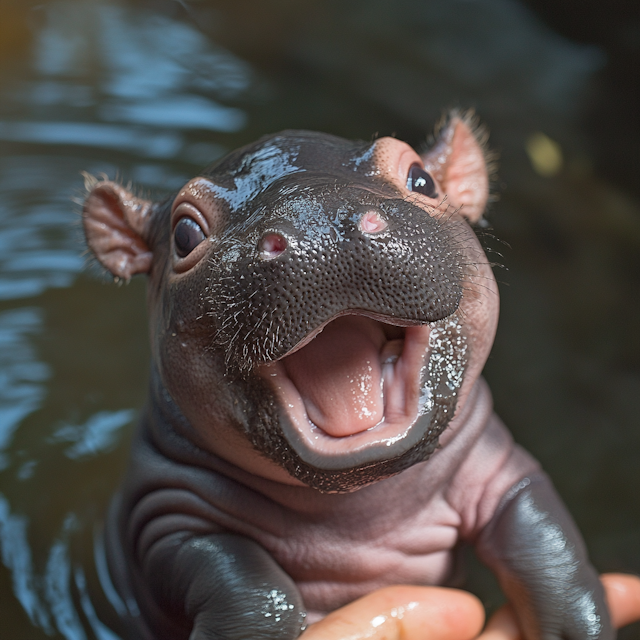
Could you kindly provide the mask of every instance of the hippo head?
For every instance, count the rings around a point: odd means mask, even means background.
[[[390,137],[357,144],[319,132],[289,131],[263,138],[216,162],[163,203],[147,202],[111,181],[90,181],[83,217],[89,245],[98,259],[114,276],[126,280],[136,273],[148,273],[154,389],[152,403],[164,405],[172,427],[198,447],[265,477],[329,492],[348,491],[392,475],[428,458],[436,449],[440,435],[462,407],[486,359],[497,323],[498,295],[491,269],[470,225],[480,220],[488,195],[487,166],[470,118],[452,113],[429,151],[421,156],[406,144]]]

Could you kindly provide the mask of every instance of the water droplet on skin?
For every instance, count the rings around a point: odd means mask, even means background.
[[[372,627],[376,628],[383,624],[387,619],[386,616],[380,615],[372,619],[370,623]]]

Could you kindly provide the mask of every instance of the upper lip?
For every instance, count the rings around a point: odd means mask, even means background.
[[[274,361],[283,360],[308,344],[322,332],[325,327],[340,317],[352,315],[364,317],[377,321],[390,328],[393,327],[404,328],[412,326],[420,326],[430,324],[426,322],[418,322],[411,320],[374,312],[356,309],[347,309],[337,313],[309,333],[292,348],[284,354],[274,359]]]

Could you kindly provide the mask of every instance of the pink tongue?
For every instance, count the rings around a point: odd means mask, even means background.
[[[337,437],[350,435],[364,431],[378,424],[384,416],[381,377],[380,351],[385,342],[385,336],[376,323],[368,319],[355,316],[346,316],[332,322],[306,346],[284,359],[283,363],[287,373],[303,399],[309,419],[329,435]]]

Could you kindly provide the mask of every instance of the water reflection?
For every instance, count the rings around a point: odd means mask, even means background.
[[[548,29],[517,0],[420,0],[293,3],[283,0],[254,3],[180,3],[139,0],[53,1],[33,6],[25,2],[4,13],[0,33],[17,32],[11,64],[0,62],[0,544],[0,597],[3,632],[9,637],[117,638],[97,617],[88,587],[95,576],[79,561],[78,546],[90,555],[104,508],[121,475],[136,409],[143,403],[146,373],[144,292],[140,282],[119,290],[79,275],[87,265],[74,200],[82,196],[81,170],[117,177],[159,196],[175,188],[226,151],[273,130],[303,126],[361,139],[394,132],[418,145],[446,105],[475,106],[491,127],[493,144],[503,153],[501,176],[508,186],[493,214],[499,234],[512,244],[501,336],[489,367],[500,408],[522,441],[541,457],[568,496],[602,568],[640,570],[637,540],[640,523],[627,507],[638,499],[637,430],[637,312],[628,304],[640,289],[634,261],[640,242],[638,204],[591,173],[588,140],[580,125],[595,74],[606,61],[602,50],[569,42]],[[526,149],[536,131],[559,146],[564,162],[552,179],[534,171]],[[124,606],[112,597],[98,547],[95,571],[114,607]]]
[[[112,149],[131,152],[138,155],[156,158],[170,158],[176,155],[182,147],[183,142],[180,136],[169,132],[157,133],[141,128],[92,123],[42,122],[14,123],[0,123],[0,139],[7,141],[57,145],[76,145],[94,148]]]
[[[0,159],[0,284],[0,300],[30,297],[38,294],[50,287],[68,286],[83,265],[74,236],[74,216],[69,205],[69,189],[68,163],[52,163],[50,159],[36,155],[6,155]]]
[[[44,384],[51,373],[47,365],[37,360],[28,339],[29,335],[40,330],[42,322],[40,310],[35,308],[23,308],[0,313],[0,471],[9,466],[9,459],[6,451],[14,433],[24,418],[39,407],[46,390]]]
[[[58,428],[48,440],[50,443],[63,442],[70,442],[74,444],[65,450],[65,455],[72,460],[109,451],[115,446],[118,438],[118,431],[123,427],[131,422],[134,416],[134,410],[122,410],[115,412],[108,412],[102,411],[92,416],[84,425],[64,425]]]
[[[71,286],[87,264],[78,223],[78,208],[72,201],[82,196],[82,170],[113,175],[125,173],[139,185],[160,190],[178,187],[195,168],[222,155],[227,148],[222,141],[202,131],[229,133],[245,127],[247,113],[233,103],[253,85],[250,66],[206,39],[192,25],[114,2],[53,2],[36,8],[39,26],[34,32],[31,50],[2,73],[0,112],[0,484],[0,544],[4,568],[0,573],[3,631],[17,637],[61,636],[71,640],[118,638],[98,619],[88,591],[85,570],[72,548],[82,546],[83,531],[92,539],[106,501],[115,488],[126,456],[126,441],[144,390],[144,374],[128,385],[126,397],[138,398],[127,405],[102,385],[87,384],[81,370],[103,368],[108,379],[110,355],[117,353],[117,367],[127,367],[124,346],[92,345],[96,333],[106,336],[118,325],[118,311],[105,321],[100,283],[81,285],[89,294],[62,299],[46,292]],[[78,354],[80,347],[66,332],[75,325],[90,336],[90,348]],[[138,316],[143,312],[142,289],[135,296]],[[32,21],[27,6],[21,19]],[[104,575],[98,555],[96,570]],[[26,624],[16,606],[27,614]],[[88,327],[81,322],[93,318]]]
[[[31,549],[27,536],[28,519],[24,516],[11,514],[9,502],[4,496],[0,495],[0,538],[3,564],[11,572],[13,593],[27,614],[32,624],[42,629],[49,635],[52,631],[47,613],[39,599],[34,586],[35,581]],[[2,611],[5,616],[10,613]]]
[[[156,15],[105,3],[68,2],[51,4],[44,9],[47,13],[46,27],[38,34],[34,66],[43,76],[64,77],[85,76],[88,80],[98,72],[92,92],[81,86],[56,87],[53,83],[40,84],[35,94],[55,96],[69,104],[90,106],[93,102],[97,106],[99,119],[173,128],[199,128],[225,132],[236,131],[244,127],[246,116],[242,110],[220,104],[213,99],[214,94],[231,101],[247,90],[251,81],[250,67],[222,49],[217,49],[191,26]]]

